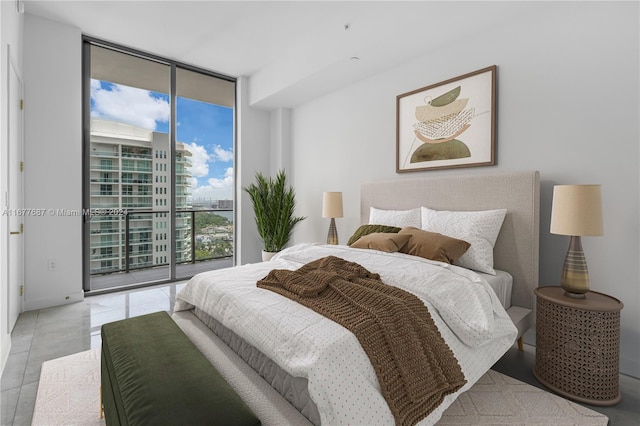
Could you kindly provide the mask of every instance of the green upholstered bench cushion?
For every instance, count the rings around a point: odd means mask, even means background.
[[[104,324],[101,331],[102,339],[102,391],[105,416],[108,425],[261,425],[259,420],[230,386],[175,323],[165,311]]]

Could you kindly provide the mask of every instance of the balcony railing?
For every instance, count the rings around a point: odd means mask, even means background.
[[[91,183],[118,183],[119,180],[116,178],[93,178],[95,179],[91,179]]]
[[[112,253],[108,254],[101,254],[91,255],[91,260],[97,260],[112,259],[116,259],[120,258],[120,257],[119,253]]]
[[[122,155],[122,157],[130,158],[145,159],[152,159],[152,155],[151,154],[131,153],[127,152],[123,152]]]
[[[232,212],[232,209],[178,209],[176,213],[176,233],[182,237],[177,242],[176,255],[178,264],[192,263],[228,258],[233,256],[233,229],[226,233],[219,230],[216,234],[208,235],[198,235],[196,228],[196,218],[198,214],[203,214],[225,212]],[[129,272],[133,270],[144,269],[160,266],[168,266],[166,262],[156,263],[152,261],[138,262],[132,262],[133,259],[139,259],[139,256],[152,256],[153,250],[141,252],[132,250],[133,245],[145,243],[154,245],[154,238],[139,238],[138,235],[142,232],[152,233],[154,227],[140,227],[139,220],[153,220],[153,215],[170,213],[168,211],[136,210],[127,212],[121,215],[93,217],[102,221],[106,217],[111,217],[115,220],[124,220],[124,231],[115,227],[111,229],[95,229],[90,231],[91,234],[114,234],[123,233],[124,238],[121,243],[116,239],[112,242],[97,242],[91,243],[91,247],[97,247],[111,245],[116,246],[120,244],[124,245],[120,259],[124,258],[121,266],[95,267],[90,269],[92,275],[120,272]],[[102,260],[94,254],[90,259],[95,260]],[[219,245],[215,251],[210,248],[215,245]],[[166,240],[167,245],[170,240]],[[206,244],[202,241],[206,239]]]
[[[95,164],[90,166],[90,170],[107,171],[114,171],[119,170],[119,166],[117,165],[109,165]]]
[[[119,192],[113,191],[91,191],[90,195],[93,196],[118,196],[119,194]]]
[[[153,240],[150,238],[144,238],[142,239],[134,239],[130,240],[129,244],[131,245],[138,244],[151,243]]]
[[[89,232],[92,234],[110,234],[119,233],[120,231],[119,229],[115,228],[111,229],[93,229]]]
[[[149,173],[152,173],[153,171],[151,167],[144,167],[126,166],[122,166],[121,170],[127,172]]]
[[[118,156],[118,152],[110,151],[91,151],[91,154],[89,155],[96,157],[116,157]]]
[[[127,203],[123,202],[122,205],[122,207],[127,208],[138,208],[136,207],[148,208],[152,207],[152,203]]]
[[[187,167],[191,167],[192,166],[192,162],[187,158],[185,157],[181,157],[183,158],[176,158],[176,163],[186,165]]]

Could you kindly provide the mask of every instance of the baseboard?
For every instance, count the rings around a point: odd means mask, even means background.
[[[1,342],[1,348],[0,352],[1,356],[0,363],[0,378],[4,371],[9,355],[11,348],[11,335],[7,333],[2,335]]]
[[[79,302],[84,300],[84,291],[80,290],[69,294],[61,295],[53,297],[49,297],[36,299],[28,299],[24,300],[24,311],[29,311],[51,307],[74,303]]]

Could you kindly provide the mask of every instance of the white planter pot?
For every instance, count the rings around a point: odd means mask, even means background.
[[[262,260],[264,261],[268,261],[278,252],[268,252],[263,250],[262,253]]]

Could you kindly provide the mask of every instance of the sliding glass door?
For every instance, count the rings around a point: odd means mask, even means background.
[[[100,290],[168,281],[191,276],[201,270],[230,266],[233,262],[233,161],[235,82],[164,60],[115,46],[87,39],[84,46],[85,97],[84,190],[84,282],[85,290]],[[224,240],[225,250],[212,250],[214,240]],[[226,164],[228,180],[221,178],[220,166]],[[223,217],[215,227],[210,226],[213,217]]]
[[[176,204],[174,219],[176,226],[176,278],[184,278],[209,268],[212,263],[221,266],[230,266],[234,248],[233,179],[234,114],[233,103],[235,87],[225,81],[219,80],[212,81],[212,77],[179,67],[176,71],[176,119],[179,124],[176,128],[175,174],[176,178],[174,188]]]

